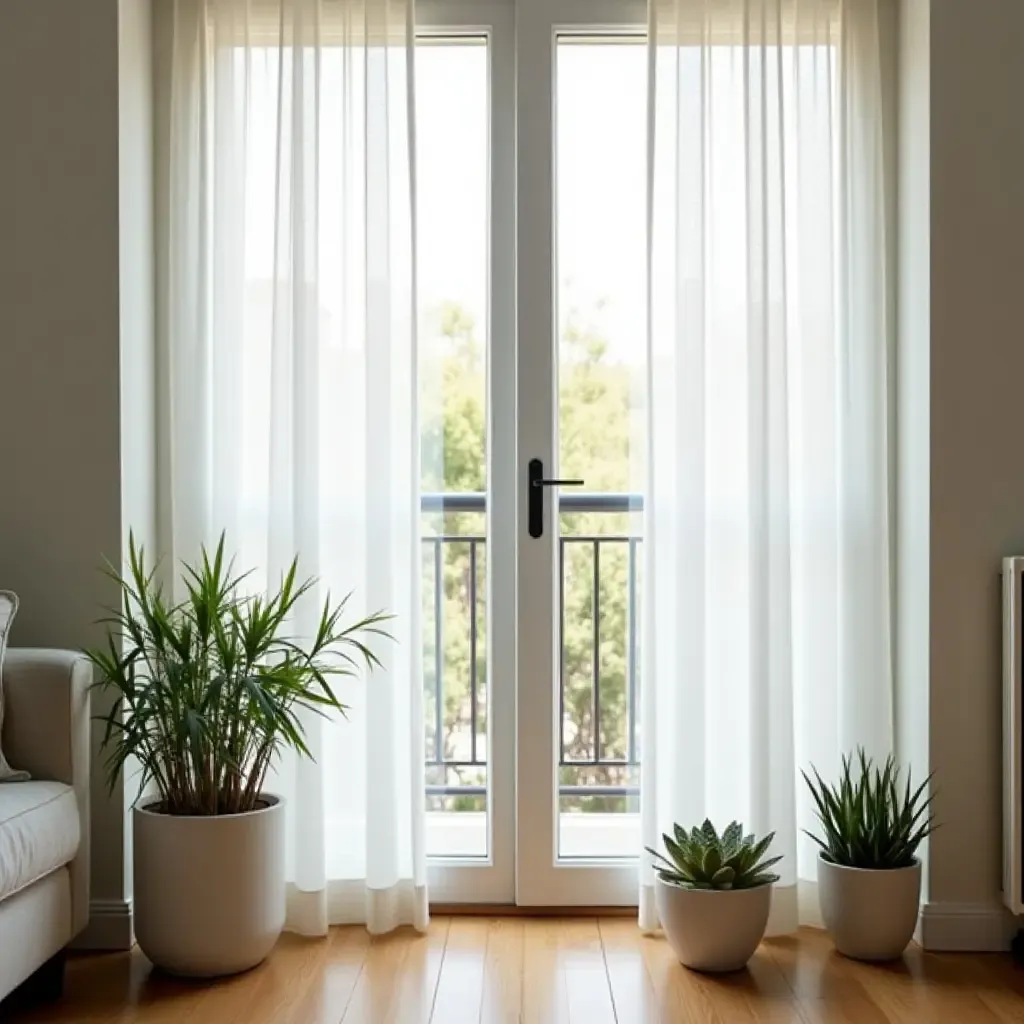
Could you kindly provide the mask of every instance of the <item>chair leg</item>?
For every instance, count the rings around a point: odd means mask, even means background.
[[[66,958],[66,952],[62,949],[36,971],[29,980],[32,986],[33,993],[38,1001],[44,1003],[56,1001],[63,996]]]
[[[16,989],[0,1002],[0,1021],[5,1020],[4,1012],[24,1009],[57,1001],[63,994],[66,952],[62,949],[34,972]]]

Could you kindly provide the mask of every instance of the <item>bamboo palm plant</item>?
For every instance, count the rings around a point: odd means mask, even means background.
[[[183,565],[184,601],[169,602],[141,547],[130,537],[127,573],[107,569],[120,588],[119,608],[109,613],[106,647],[85,652],[98,672],[94,686],[114,697],[110,710],[99,718],[106,724],[102,743],[108,779],[112,787],[130,758],[141,765],[140,793],[152,782],[159,796],[158,810],[171,815],[217,815],[243,813],[258,808],[267,774],[279,754],[287,748],[311,758],[302,720],[309,712],[325,715],[346,712],[330,680],[372,671],[380,662],[367,642],[390,638],[383,626],[388,617],[380,612],[346,625],[342,623],[347,601],[325,601],[313,639],[303,647],[288,634],[292,613],[316,583],[312,578],[299,583],[297,559],[292,562],[276,589],[267,596],[245,595],[241,586],[249,573],[237,575],[225,553],[224,534],[212,555],[204,547],[197,565]]]

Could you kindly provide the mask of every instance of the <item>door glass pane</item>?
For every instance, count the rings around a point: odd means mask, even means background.
[[[558,853],[562,859],[634,856],[639,843],[639,615],[641,536],[642,426],[634,393],[643,376],[645,336],[646,59],[642,39],[590,39],[562,36],[557,47],[556,184],[559,474],[585,480],[585,488],[562,489],[559,552],[561,650]]]
[[[483,38],[419,39],[416,52],[417,240],[423,454],[423,636],[426,763],[427,853],[435,857],[486,857],[488,852],[488,697],[487,542],[485,529],[488,307],[488,75],[486,42]]]

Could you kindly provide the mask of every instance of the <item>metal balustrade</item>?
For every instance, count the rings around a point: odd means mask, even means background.
[[[560,658],[559,687],[560,730],[559,767],[563,769],[588,769],[592,775],[630,775],[640,764],[639,707],[640,674],[638,605],[641,537],[635,534],[563,533],[558,539],[558,611],[563,639],[566,632],[566,576],[570,547],[589,548],[592,575],[590,621],[593,648],[590,693],[590,748],[585,758],[566,749],[566,699],[567,675],[564,639]],[[481,597],[487,593],[480,569],[486,562],[486,538],[479,533],[440,532],[422,537],[428,581],[433,587],[432,646],[427,695],[432,717],[426,767],[447,774],[450,769],[482,774],[487,768],[486,750],[481,749],[487,726],[482,718],[487,680],[481,680],[480,650],[486,624]],[[603,620],[601,591],[602,565],[613,548],[626,551],[625,696],[625,756],[609,754],[602,739],[603,719],[601,645],[607,626]],[[468,707],[459,722],[469,734],[460,757],[445,749],[445,633],[453,624],[445,621],[445,546],[460,545],[468,558],[465,607],[469,622],[461,627],[469,638],[469,668]],[[581,493],[568,491],[560,493],[558,513],[623,513],[643,510],[642,495],[631,493]],[[423,494],[421,504],[423,513],[486,513],[486,497],[483,493]],[[560,797],[635,797],[639,791],[636,783],[618,784],[596,779],[591,783],[563,783],[559,787]],[[486,786],[479,783],[453,784],[448,782],[426,785],[427,797],[486,797]]]

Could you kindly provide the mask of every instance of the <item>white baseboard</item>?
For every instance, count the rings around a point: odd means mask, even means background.
[[[939,952],[998,952],[1007,950],[1019,924],[1006,908],[997,903],[968,903],[930,902],[922,906],[917,937],[923,949]]]
[[[90,920],[84,931],[71,943],[71,948],[76,950],[109,951],[130,950],[135,943],[133,927],[131,902],[123,900],[103,900],[97,899],[90,902]]]

